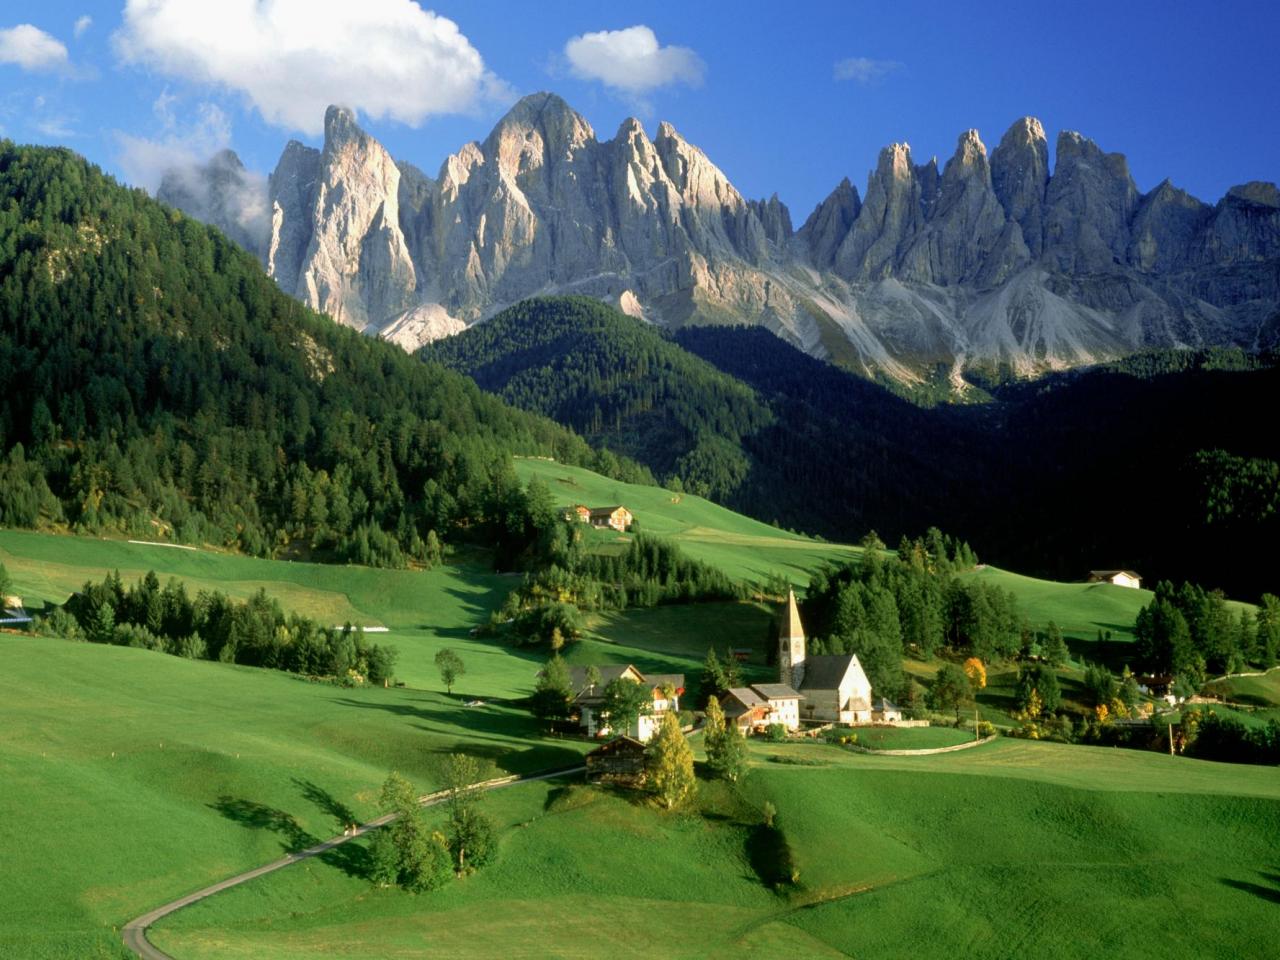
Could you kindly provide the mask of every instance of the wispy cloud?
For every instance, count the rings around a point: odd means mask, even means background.
[[[564,52],[573,74],[582,79],[597,80],[612,88],[634,95],[642,94],[660,87],[677,84],[700,85],[707,68],[699,56],[690,48],[671,45],[661,46],[652,28],[644,25],[637,25],[622,30],[588,33],[571,38],[565,45]]]
[[[74,36],[79,39],[92,25],[93,21],[92,17],[86,14],[79,17],[75,22],[73,29]]]
[[[64,72],[70,70],[70,60],[66,46],[53,36],[30,24],[21,24],[10,28],[0,30],[0,64],[15,65],[29,72]]]
[[[834,65],[833,78],[838,81],[847,81],[866,86],[874,85],[904,68],[904,64],[898,61],[860,57],[851,57],[839,61]]]

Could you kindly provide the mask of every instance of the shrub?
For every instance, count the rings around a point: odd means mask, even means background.
[[[766,729],[765,736],[771,742],[782,742],[786,740],[787,736],[787,731],[785,726],[780,723],[775,723],[769,725]]]

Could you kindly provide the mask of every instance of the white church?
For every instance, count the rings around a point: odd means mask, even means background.
[[[822,722],[836,722],[849,725],[870,723],[874,720],[870,683],[856,655],[806,655],[806,640],[795,597],[792,590],[788,596],[786,609],[780,631],[778,658],[779,681],[792,687],[801,696],[800,713],[801,719]]]

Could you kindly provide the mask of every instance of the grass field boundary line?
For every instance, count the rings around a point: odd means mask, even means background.
[[[991,742],[999,738],[999,734],[994,734],[981,739],[942,747],[911,749],[879,749],[862,746],[855,744],[848,744],[849,748],[855,752],[872,755],[893,756],[926,756],[959,751],[974,748]]]
[[[325,853],[345,843],[388,824],[396,819],[396,813],[381,816],[340,835],[206,887],[152,910],[130,921],[122,928],[121,935],[125,947],[143,960],[176,960],[155,946],[145,936],[149,927],[181,909],[209,897],[299,862]],[[521,783],[555,778],[585,771],[585,766],[577,765],[528,774],[507,776],[480,782],[473,786],[483,790],[497,789]],[[439,804],[448,797],[448,790],[442,790],[420,796],[417,803],[425,807]]]
[[[129,544],[171,548],[197,552],[199,552],[199,548],[189,545],[148,541],[133,539],[125,541]]]

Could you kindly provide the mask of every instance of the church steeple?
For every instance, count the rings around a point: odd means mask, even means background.
[[[798,690],[803,681],[805,665],[805,637],[796,599],[793,590],[789,590],[786,609],[780,626],[779,641],[779,681]]]

